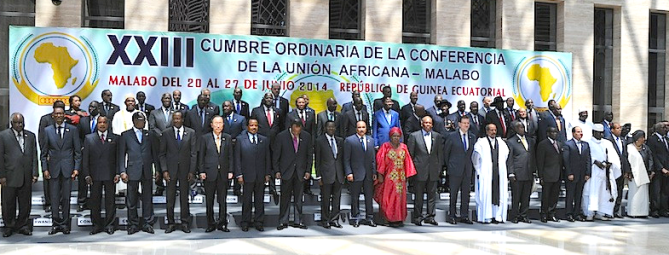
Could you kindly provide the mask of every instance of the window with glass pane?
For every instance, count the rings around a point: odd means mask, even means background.
[[[535,47],[535,51],[556,51],[556,45],[557,47],[556,38],[557,16],[557,4],[551,3],[545,3],[537,2],[535,5],[535,25],[534,29]]]
[[[412,43],[429,44],[431,41],[430,27],[431,23],[431,0],[404,0],[403,2],[402,43]]]
[[[191,32],[209,33],[209,8],[210,4],[209,0],[169,0],[169,25],[168,27],[169,31]]]
[[[83,15],[82,24],[83,27],[99,28],[124,29],[124,0],[83,0],[83,6],[82,11]]]
[[[666,14],[660,13],[650,13],[649,43],[648,88],[648,120],[647,125],[649,128],[656,123],[664,119],[665,99],[666,56],[666,28],[667,23]]]
[[[471,32],[470,45],[474,47],[495,48],[496,44],[496,0],[471,0]]]
[[[604,113],[612,110],[612,94],[613,72],[613,9],[599,8],[595,8],[594,23],[594,67],[593,90],[593,121],[598,122],[603,119]]]
[[[252,0],[251,31],[251,35],[280,36],[287,36],[287,0]]]
[[[329,19],[329,38],[333,39],[360,40],[364,39],[362,32],[360,18],[360,0],[330,0],[329,7],[330,16]]]

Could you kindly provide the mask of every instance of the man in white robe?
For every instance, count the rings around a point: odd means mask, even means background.
[[[479,138],[475,144],[472,159],[473,165],[476,171],[475,196],[477,207],[477,220],[483,224],[505,222],[507,217],[508,201],[508,184],[506,162],[509,154],[509,150],[505,142],[500,138],[496,136],[496,127],[493,123],[486,126],[486,137]]]
[[[592,137],[592,129],[594,125],[591,121],[587,119],[588,117],[588,113],[587,109],[579,109],[579,114],[578,112],[579,117],[578,119],[570,121],[568,125],[567,135],[567,139],[569,140],[573,138],[572,133],[571,131],[573,127],[579,126],[582,130],[583,136],[580,140],[585,142],[589,141]]]
[[[134,97],[131,93],[130,95],[126,96],[124,103],[126,107],[122,110],[119,111],[114,114],[112,124],[112,131],[114,134],[121,135],[121,133],[132,128],[133,127],[132,116],[134,113],[140,111],[136,109],[136,102]],[[148,129],[147,126],[146,124],[144,129]],[[145,118],[149,118],[146,115]]]
[[[590,149],[592,163],[592,170],[590,179],[585,184],[583,195],[583,210],[587,217],[586,220],[589,221],[596,219],[608,221],[612,218],[615,201],[617,194],[616,178],[621,177],[621,167],[620,160],[611,142],[603,138],[603,133],[604,129],[602,124],[595,124],[593,128],[593,138],[588,142]],[[607,174],[607,167],[610,167]]]

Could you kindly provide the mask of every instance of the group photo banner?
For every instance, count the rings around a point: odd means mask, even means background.
[[[339,106],[351,100],[351,91],[359,91],[365,104],[372,105],[373,100],[382,96],[382,87],[390,86],[394,98],[403,105],[409,102],[409,94],[415,90],[419,96],[418,103],[431,108],[434,95],[440,94],[454,105],[459,100],[480,102],[484,96],[514,97],[517,107],[531,98],[538,109],[546,109],[549,100],[554,99],[564,108],[563,115],[570,116],[572,110],[572,53],[542,52],[357,41],[310,39],[301,38],[120,30],[114,29],[29,27],[10,26],[9,61],[10,112],[22,112],[26,117],[26,129],[37,132],[39,117],[50,112],[53,101],[60,99],[67,103],[68,96],[77,95],[83,99],[82,109],[86,111],[89,101],[101,101],[101,91],[108,89],[113,93],[113,102],[124,108],[123,101],[126,96],[143,90],[147,96],[147,103],[160,107],[160,94],[178,89],[182,92],[182,102],[191,106],[195,104],[197,96],[205,87],[212,91],[211,101],[219,105],[224,101],[233,99],[233,89],[240,88],[243,92],[243,99],[253,107],[258,106],[264,93],[268,93],[273,82],[281,85],[281,95],[289,100],[292,108],[297,97],[307,94],[312,108],[317,112],[324,111],[327,98],[336,98]]]

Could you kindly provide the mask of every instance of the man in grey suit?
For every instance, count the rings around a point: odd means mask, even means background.
[[[227,206],[226,201],[228,185],[228,180],[233,178],[232,160],[232,139],[230,135],[223,132],[225,125],[222,116],[215,116],[212,120],[211,124],[213,132],[205,134],[201,137],[199,142],[200,146],[199,151],[198,169],[200,177],[204,182],[205,194],[206,201],[205,204],[206,208],[207,226],[205,232],[208,233],[218,229],[224,232],[229,232],[227,218]],[[216,200],[219,205],[219,219],[218,224],[214,219],[214,203]],[[224,104],[224,113],[230,105]]]
[[[512,201],[510,218],[513,223],[517,223],[520,221],[527,223],[532,223],[527,215],[532,187],[534,180],[534,173],[536,169],[534,154],[534,139],[526,137],[525,128],[522,122],[514,121],[510,123],[516,135],[508,137],[507,143],[509,150],[509,156],[507,160],[507,169],[512,191]]]
[[[432,119],[429,115],[422,117],[421,122],[422,129],[414,132],[409,135],[407,145],[410,154],[416,168],[417,174],[412,178],[415,194],[413,218],[413,223],[421,227],[423,219],[428,224],[439,225],[434,219],[436,212],[437,183],[444,162],[443,141],[441,134],[432,131]],[[423,218],[423,193],[427,191],[427,216]]]
[[[374,189],[373,184],[377,177],[376,162],[374,144],[374,139],[367,135],[366,136],[367,128],[365,121],[357,121],[357,134],[347,137],[344,143],[344,168],[347,180],[352,183],[350,185],[351,201],[351,216],[350,223],[355,227],[359,227],[361,219],[359,219],[359,195],[364,190],[365,210],[367,220],[365,222],[368,226],[376,227],[376,223],[373,220],[373,206],[372,202]]]
[[[334,135],[340,135],[341,129],[341,124],[342,120],[340,112],[336,111],[337,103],[336,99],[332,98],[328,98],[326,102],[327,109],[317,114],[317,122],[316,137],[319,137],[325,133],[325,123],[329,120],[334,121],[337,129]]]
[[[140,194],[139,188],[140,184],[142,188],[141,193],[141,198],[143,225],[141,230],[148,233],[153,234],[154,232],[152,225],[155,224],[152,200],[152,166],[157,160],[157,154],[152,148],[152,142],[147,131],[143,129],[146,123],[146,118],[142,112],[137,112],[132,115],[133,127],[123,132],[120,138],[118,148],[118,172],[123,182],[127,183],[128,187],[127,190],[126,205],[128,209],[128,234],[130,235],[139,232],[140,218],[139,220],[137,206]]]
[[[35,134],[24,129],[24,118],[22,114],[18,113],[11,114],[11,128],[0,132],[0,184],[2,187],[2,216],[5,226],[5,231],[2,237],[9,237],[15,232],[28,236],[32,235],[28,222],[31,208],[31,190],[32,184],[36,182],[38,177],[37,144]],[[17,202],[19,211],[18,220],[16,217]]]
[[[159,158],[161,166],[163,179],[167,182],[167,217],[168,225],[164,233],[172,233],[176,228],[174,214],[176,199],[177,182],[178,183],[180,203],[181,225],[180,229],[185,233],[190,233],[189,223],[190,221],[190,214],[188,198],[190,194],[190,187],[189,183],[192,179],[196,169],[197,159],[197,138],[193,129],[183,126],[183,114],[177,111],[173,113],[172,120],[172,127],[164,130],[161,137]]]
[[[469,131],[470,125],[470,119],[467,115],[461,117],[458,122],[459,130],[450,133],[445,139],[445,162],[449,177],[450,201],[449,212],[450,216],[447,222],[451,224],[457,224],[457,205],[458,193],[460,193],[460,213],[459,222],[467,224],[472,224],[471,220],[468,216],[469,203],[470,199],[469,193],[471,188],[471,181],[473,173],[473,165],[471,159],[477,137],[474,133]]]
[[[161,97],[161,102],[162,106],[158,109],[152,111],[148,118],[150,134],[152,140],[153,150],[158,151],[160,150],[160,143],[162,132],[172,126],[172,113],[175,111],[172,107],[172,98],[170,93],[163,93]],[[156,185],[156,190],[154,194],[156,196],[162,196],[165,188],[162,176],[158,174],[155,181]],[[160,164],[156,164],[155,167],[157,172],[162,172]],[[185,114],[186,111],[179,111]]]
[[[71,181],[75,179],[79,172],[81,160],[81,145],[78,132],[76,127],[64,122],[65,117],[64,108],[57,107],[53,109],[52,117],[56,123],[45,128],[45,138],[44,142],[41,146],[41,157],[42,169],[44,176],[49,182],[50,193],[53,204],[52,213],[53,226],[49,232],[49,236],[61,232],[65,234],[70,234],[70,203]]]
[[[326,134],[317,138],[314,151],[315,157],[315,168],[317,178],[321,187],[321,193],[322,197],[321,202],[321,223],[324,228],[329,229],[332,227],[342,228],[338,221],[340,213],[341,190],[345,180],[343,166],[343,138],[335,136],[336,127],[334,121],[329,121],[325,123]]]
[[[370,122],[370,118],[369,114],[364,107],[363,103],[361,98],[353,98],[352,109],[348,111],[342,112],[343,121],[341,122],[340,133],[343,137],[347,137],[356,134],[356,126],[357,122],[362,120],[367,123],[367,126],[371,126]],[[371,136],[371,130],[368,130],[367,134]]]

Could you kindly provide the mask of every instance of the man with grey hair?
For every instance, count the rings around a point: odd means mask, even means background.
[[[218,105],[212,102],[211,101],[211,91],[207,88],[204,89],[203,88],[200,94],[204,96],[206,100],[206,106],[208,110],[214,113],[214,115],[220,115],[220,109]],[[196,104],[191,107],[193,108],[197,107],[197,104]]]

